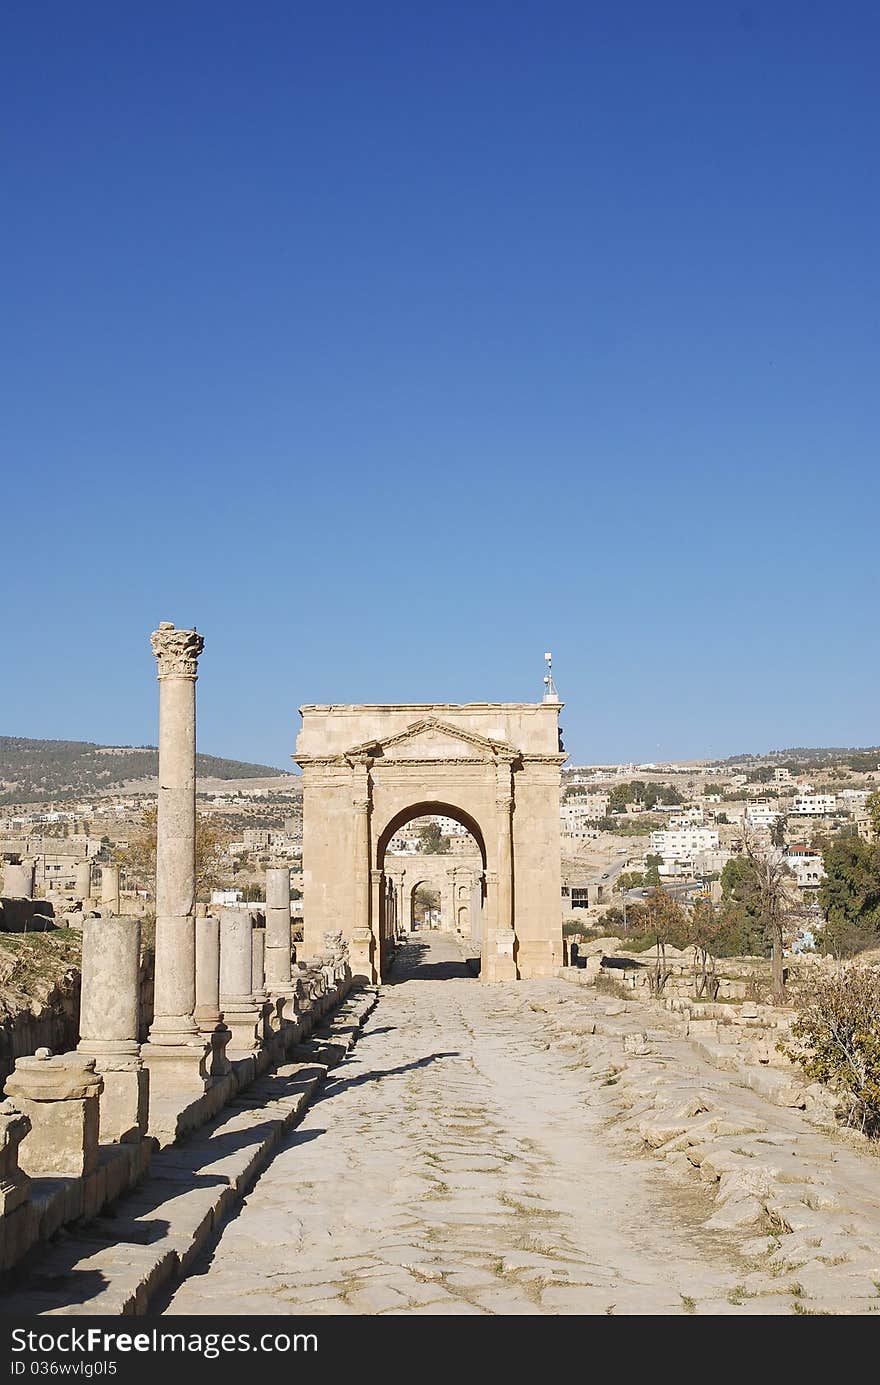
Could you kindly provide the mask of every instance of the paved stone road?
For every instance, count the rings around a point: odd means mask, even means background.
[[[738,1303],[735,1287],[744,1273],[729,1238],[703,1230],[710,1195],[620,1139],[602,1096],[602,1074],[558,1051],[540,1011],[571,987],[553,980],[487,988],[469,976],[452,937],[417,934],[397,968],[400,983],[387,986],[352,1055],[331,1075],[321,1097],[279,1151],[208,1260],[175,1292],[167,1313],[469,1314],[791,1313],[789,1300]]]

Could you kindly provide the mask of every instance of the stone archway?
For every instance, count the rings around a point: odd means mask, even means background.
[[[558,700],[537,704],[473,704],[304,706],[295,759],[303,770],[304,941],[307,952],[321,950],[324,931],[341,929],[349,941],[353,972],[373,982],[380,980],[384,961],[393,940],[388,914],[401,911],[387,906],[394,857],[386,858],[386,846],[400,826],[415,817],[436,812],[461,820],[477,843],[482,857],[481,976],[487,981],[551,974],[561,962],[559,785],[564,753],[559,750]]]

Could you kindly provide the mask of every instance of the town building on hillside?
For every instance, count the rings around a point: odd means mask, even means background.
[[[795,878],[798,888],[803,889],[817,889],[826,874],[822,854],[818,851],[804,843],[792,843],[785,848],[784,859]]]
[[[759,829],[771,829],[780,816],[780,811],[770,803],[759,801],[750,804],[745,808],[742,820],[744,825]]]
[[[837,810],[837,797],[831,794],[805,793],[795,796],[791,810],[793,814],[815,816],[822,816],[834,814]]]
[[[719,846],[719,834],[717,830],[701,826],[682,827],[654,830],[650,835],[650,853],[661,855],[666,860],[676,860],[691,859],[695,853],[714,849]]]

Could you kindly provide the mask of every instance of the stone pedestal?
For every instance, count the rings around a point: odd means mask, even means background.
[[[4,867],[3,876],[3,895],[10,898],[34,899],[35,868],[33,863],[27,862],[16,865],[8,864]]]
[[[229,1047],[231,1053],[252,1053],[260,1047],[262,1018],[260,1005],[256,1004],[253,997],[253,930],[251,917],[245,909],[223,909],[220,915],[220,1001],[226,1025],[232,1035]]]
[[[22,1167],[29,1176],[83,1177],[97,1169],[99,1149],[99,1102],[104,1080],[95,1071],[95,1060],[73,1052],[53,1057],[45,1050],[39,1050],[36,1056],[17,1059],[15,1070],[6,1082],[6,1092],[21,1113],[29,1118],[32,1130],[23,1148]]]
[[[19,1167],[19,1146],[31,1129],[30,1119],[10,1100],[5,1100],[0,1103],[0,1217],[5,1217],[26,1201],[30,1194],[30,1177]]]
[[[100,1137],[103,1142],[122,1141],[138,1142],[146,1132],[148,1115],[149,1077],[141,1062],[138,1040],[140,967],[140,921],[135,917],[84,918],[83,931],[79,1053],[94,1060],[95,1071],[104,1078],[104,1091],[100,1105]]]

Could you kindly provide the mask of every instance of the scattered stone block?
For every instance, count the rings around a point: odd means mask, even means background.
[[[43,1048],[35,1056],[18,1059],[13,1073],[7,1080],[6,1089],[18,1109],[30,1118],[31,1132],[24,1150],[24,1170],[31,1175],[60,1175],[76,1179],[92,1173],[98,1165],[99,1101],[104,1081],[95,1071],[95,1060],[75,1053],[52,1056]]]
[[[751,1089],[775,1104],[784,1107],[804,1109],[808,1103],[804,1087],[785,1072],[772,1069],[752,1068],[745,1073],[746,1085]]]

